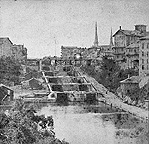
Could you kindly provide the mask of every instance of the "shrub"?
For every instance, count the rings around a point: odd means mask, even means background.
[[[36,115],[35,105],[27,105],[21,100],[17,100],[14,104],[8,115],[4,114],[6,113],[1,113],[0,116],[0,140],[1,144],[56,144],[55,132],[54,134],[53,129],[54,122],[52,116],[46,117],[43,115]],[[38,125],[41,129],[41,132],[38,128]],[[60,141],[61,143],[62,144],[64,143]]]

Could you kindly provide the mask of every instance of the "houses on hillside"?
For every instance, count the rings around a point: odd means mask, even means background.
[[[143,75],[141,76],[145,75],[144,76],[149,74],[149,35],[141,38],[140,37],[139,50],[139,75]]]
[[[1,84],[0,85],[0,106],[1,104],[10,103],[14,98],[14,91],[10,88],[5,85]]]
[[[108,58],[113,59],[113,53],[112,49],[113,45],[112,30],[111,29],[110,41],[109,45],[99,45],[98,39],[97,24],[96,22],[95,27],[95,38],[94,42],[92,46],[88,48],[84,47],[86,48],[77,47],[67,46],[62,46],[61,49],[61,58],[64,59],[75,59],[77,55],[80,55],[80,60],[81,60],[83,65],[90,64],[96,65],[97,61],[101,61],[103,56],[107,56]]]
[[[127,46],[125,51],[126,61],[126,68],[129,69],[129,68],[132,69],[139,70],[139,41],[137,41]]]
[[[135,29],[133,30],[123,30],[121,26],[120,26],[119,30],[116,31],[114,35],[112,35],[112,29],[111,31],[110,40],[110,44],[108,45],[99,45],[97,31],[97,24],[96,22],[95,29],[95,38],[93,46],[89,48],[67,47],[63,46],[61,48],[61,57],[69,59],[70,58],[74,58],[76,54],[80,54],[81,58],[87,61],[93,59],[102,59],[103,56],[107,56],[108,58],[113,59],[120,65],[122,69],[134,69],[139,71],[139,75],[143,73],[149,73],[148,58],[149,43],[149,39],[148,37],[149,33],[146,29],[146,25],[135,25]],[[111,37],[114,37],[114,44],[113,42],[113,38]]]
[[[142,37],[145,37],[149,35],[149,33],[146,29],[146,25],[135,25],[135,29],[133,30],[123,30],[120,25],[120,29],[113,35],[114,39],[114,44],[113,49],[114,59],[115,59],[117,63],[119,63],[122,69],[127,69],[131,68],[138,69],[139,71],[143,71],[140,69],[142,69],[140,65],[142,62],[142,55],[141,51],[142,47],[141,46],[142,40],[140,40],[145,38]],[[147,40],[148,39],[145,39],[145,43],[148,43]],[[141,73],[142,72],[138,73],[141,74]]]

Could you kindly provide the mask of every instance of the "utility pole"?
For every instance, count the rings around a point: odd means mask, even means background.
[[[55,57],[56,55],[56,40],[54,35],[55,48]]]

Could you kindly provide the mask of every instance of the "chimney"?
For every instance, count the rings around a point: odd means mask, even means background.
[[[135,30],[140,31],[142,33],[146,33],[146,25],[135,25]]]
[[[121,31],[121,26],[119,27],[120,29]]]
[[[128,78],[130,78],[130,75],[128,73]]]

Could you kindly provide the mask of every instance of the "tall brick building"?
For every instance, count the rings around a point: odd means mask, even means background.
[[[13,44],[10,40],[9,38],[0,38],[0,57],[5,56],[12,56],[12,48]]]
[[[7,56],[15,58],[15,60],[17,60],[21,62],[23,64],[25,64],[27,59],[27,48],[24,47],[24,45],[17,45],[12,43],[10,39],[6,37],[7,38],[0,38],[0,57],[9,57]]]
[[[120,25],[120,29],[113,35],[114,39],[114,48],[113,46],[114,54],[114,58],[121,66],[121,68],[125,69],[129,68],[128,67],[127,63],[130,63],[126,61],[128,60],[126,57],[126,49],[131,47],[128,46],[130,45],[137,42],[140,38],[145,36],[149,34],[149,32],[146,31],[146,25],[135,25],[135,29],[133,30],[123,30]]]
[[[142,76],[149,75],[149,34],[148,36],[140,38],[139,49],[139,75]]]

